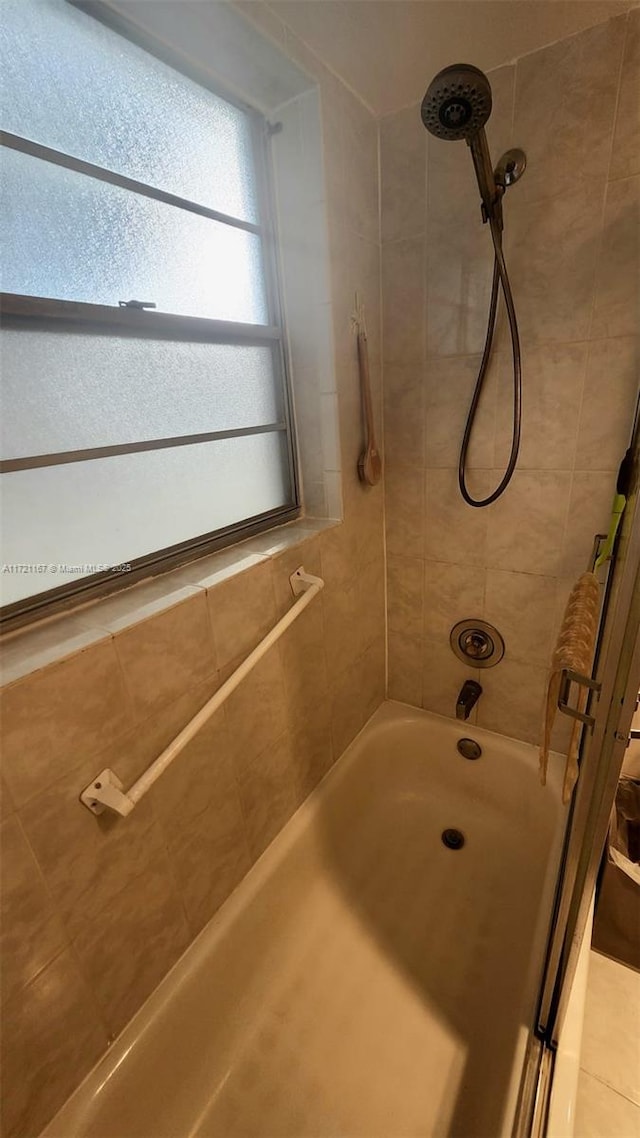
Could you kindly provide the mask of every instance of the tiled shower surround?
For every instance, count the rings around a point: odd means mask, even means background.
[[[35,1136],[157,984],[383,699],[385,671],[383,487],[362,488],[355,468],[362,441],[355,340],[349,323],[357,288],[366,304],[371,353],[371,375],[378,418],[381,410],[378,125],[372,115],[266,11],[267,32],[317,80],[321,91],[331,259],[331,281],[342,456],[344,521],[280,553],[277,533],[248,543],[245,571],[227,578],[224,554],[174,574],[176,592],[169,610],[157,597],[167,586],[157,581],[80,612],[68,629],[67,658],[50,664],[55,625],[30,634],[39,669],[6,685],[2,692],[4,819],[2,826],[3,1086],[5,1138]],[[288,575],[299,565],[326,578],[326,588],[127,819],[95,818],[79,804],[78,793],[104,766],[112,766],[124,780],[134,780],[292,603]]]
[[[510,145],[525,149],[529,164],[521,181],[507,192],[505,203],[505,249],[519,321],[523,366],[523,431],[518,470],[503,497],[489,508],[475,509],[463,503],[457,487],[457,465],[464,424],[484,342],[491,278],[491,238],[480,218],[477,187],[467,145],[434,139],[420,125],[420,106],[413,106],[381,121],[386,503],[388,572],[389,696],[447,715],[455,714],[456,697],[464,678],[477,677],[485,689],[473,717],[482,726],[534,742],[538,741],[547,665],[569,588],[587,565],[595,532],[606,530],[618,467],[629,441],[638,378],[640,146],[638,72],[640,48],[640,11],[636,10],[491,72],[493,110],[487,130],[494,163]],[[512,389],[510,345],[506,320],[499,316],[496,357],[488,377],[470,450],[470,490],[479,498],[495,488],[503,475],[511,443]],[[455,658],[448,644],[451,627],[465,617],[479,617],[496,625],[507,643],[503,661],[478,673]]]
[[[494,108],[488,131],[495,159],[512,142],[527,149],[530,169],[506,201],[507,251],[522,331],[525,393],[523,443],[518,473],[500,504],[477,513],[461,505],[456,486],[457,450],[484,333],[491,265],[488,235],[479,222],[477,195],[467,147],[428,140],[415,106],[379,123],[266,6],[237,5],[318,82],[321,93],[336,369],[341,437],[344,521],[283,550],[276,535],[248,544],[242,573],[229,577],[224,554],[176,573],[170,608],[156,581],[68,620],[63,658],[54,663],[55,624],[29,634],[35,671],[10,675],[2,693],[4,792],[2,796],[4,1127],[6,1138],[35,1137],[384,698],[384,550],[382,486],[364,490],[355,473],[362,433],[354,338],[349,323],[356,288],[366,305],[376,412],[382,409],[381,360],[384,343],[389,695],[451,715],[459,686],[472,672],[458,664],[448,646],[449,628],[460,617],[483,616],[499,625],[508,646],[504,662],[483,674],[479,722],[523,739],[536,739],[546,660],[568,586],[587,560],[594,531],[605,527],[619,460],[628,442],[637,359],[637,235],[632,211],[638,195],[640,144],[633,70],[638,68],[638,11],[493,72]],[[326,589],[128,819],[94,818],[78,804],[78,792],[105,765],[134,780],[291,602],[287,575],[300,564],[326,578]],[[474,441],[472,488],[486,490],[498,480],[508,447],[509,361],[503,327],[499,355]],[[380,328],[379,140],[381,144],[384,336]]]

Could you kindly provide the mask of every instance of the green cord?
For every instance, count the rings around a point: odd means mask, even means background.
[[[616,493],[613,500],[611,515],[607,536],[600,553],[595,562],[594,569],[597,569],[612,557],[613,549],[620,523],[626,504],[626,496],[620,493]]]

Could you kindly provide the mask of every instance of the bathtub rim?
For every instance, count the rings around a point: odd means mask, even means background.
[[[309,795],[304,800],[225,901],[193,939],[155,988],[39,1134],[36,1138],[60,1138],[61,1131],[56,1124],[65,1125],[65,1115],[82,1130],[90,1120],[94,1101],[134,1048],[139,1047],[181,989],[189,984],[233,924],[262,889],[268,879],[285,861],[301,835],[318,812],[321,803],[346,779],[362,748],[362,741],[389,725],[438,723],[450,732],[455,728],[463,730],[461,721],[387,698],[378,707]],[[466,729],[488,744],[495,739],[515,747],[530,761],[534,758],[535,745],[468,723]],[[556,806],[561,817],[560,789],[561,778],[558,760],[564,760],[557,752],[551,752],[550,771],[546,792],[553,792]],[[512,1075],[512,1098],[515,1085]],[[514,1073],[517,1058],[514,1052]]]

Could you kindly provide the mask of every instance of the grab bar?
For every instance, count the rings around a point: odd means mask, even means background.
[[[588,695],[595,694],[599,696],[602,685],[591,677],[574,671],[568,668],[563,668],[560,677],[560,686],[558,691],[557,706],[562,713],[582,723],[593,733],[595,722],[595,717],[577,708],[572,707],[569,702],[571,684],[574,683],[587,689]],[[599,556],[608,535],[604,533],[595,533],[588,569],[589,572],[594,573]]]
[[[593,732],[595,724],[595,717],[577,708],[572,707],[569,702],[571,684],[575,683],[585,688],[589,691],[599,695],[602,687],[601,683],[582,673],[567,668],[563,668],[560,675],[560,687],[557,700],[557,708],[566,715],[581,722]]]
[[[588,566],[588,572],[595,572],[596,563],[600,554],[603,544],[606,541],[607,535],[606,533],[595,533],[593,544]]]
[[[202,727],[218,709],[323,588],[325,583],[320,577],[307,574],[301,566],[289,578],[293,594],[299,598],[289,610],[192,719],[129,789],[124,791],[122,782],[111,768],[103,769],[80,794],[80,802],[93,813],[100,816],[106,808],[123,817],[128,815],[156,781]]]

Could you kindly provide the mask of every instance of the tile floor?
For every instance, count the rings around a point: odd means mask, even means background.
[[[574,1138],[640,1138],[640,974],[592,950],[589,959],[589,969]]]

